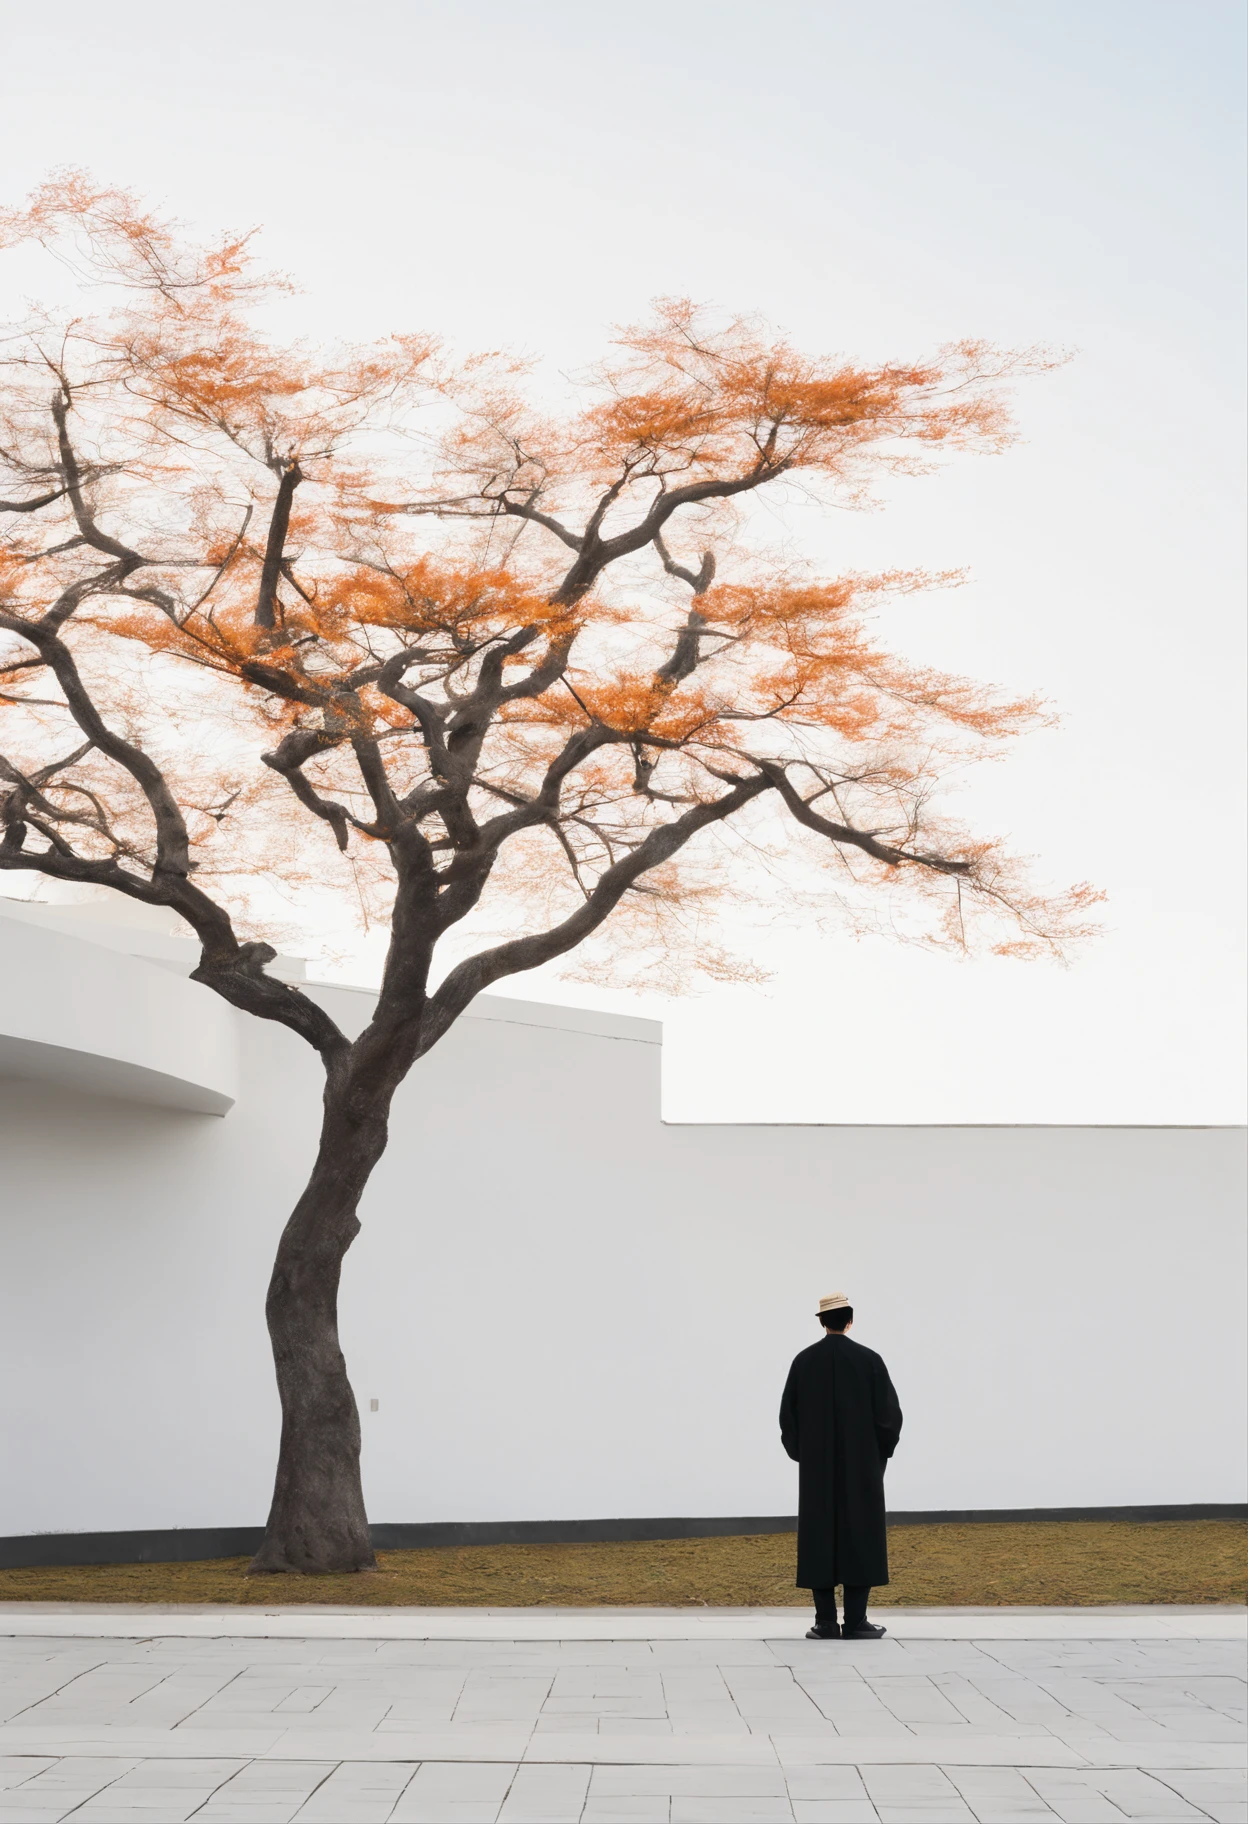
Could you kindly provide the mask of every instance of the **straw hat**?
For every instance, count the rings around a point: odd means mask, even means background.
[[[820,1299],[817,1315],[821,1315],[829,1311],[847,1308],[851,1304],[849,1299],[844,1293],[838,1292]]]

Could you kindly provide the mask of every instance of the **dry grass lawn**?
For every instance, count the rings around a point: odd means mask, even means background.
[[[247,1578],[244,1558],[187,1563],[0,1570],[0,1600],[190,1603],[527,1606],[538,1605],[807,1605],[808,1597],[794,1588],[795,1537],[781,1534],[630,1543],[507,1545],[384,1552],[376,1575]],[[873,1605],[1066,1605],[1243,1602],[1248,1581],[1248,1524],[1232,1520],[1170,1523],[1075,1522],[913,1526],[890,1528],[891,1584],[873,1597]]]

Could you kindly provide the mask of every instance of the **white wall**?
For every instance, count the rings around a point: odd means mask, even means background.
[[[1244,1485],[1242,1135],[1232,1130],[679,1127],[660,1123],[657,1027],[495,1000],[478,1006],[415,1071],[396,1102],[391,1146],[370,1187],[343,1280],[342,1333],[363,1415],[369,1513],[384,1522],[792,1512],[796,1481],[778,1443],[774,1410],[790,1356],[819,1334],[810,1315],[820,1292],[846,1289],[860,1311],[855,1335],[885,1354],[907,1415],[889,1494],[898,1509],[1239,1501]],[[242,1076],[238,1104],[222,1119],[74,1093],[13,1079],[0,1083],[0,1189],[3,1259],[0,1533],[259,1524],[267,1510],[278,1418],[261,1307],[276,1236],[309,1166],[319,1108],[316,1060],[293,1035],[235,1014]],[[362,1022],[369,997],[323,988],[324,1003],[345,1022]]]
[[[15,919],[0,909],[0,968],[3,972],[3,993],[0,997],[0,1074],[37,1078],[54,1088],[64,1086],[213,1115],[226,1114],[236,1097],[237,1023],[230,1008],[208,988],[97,943],[32,923],[29,915]]]

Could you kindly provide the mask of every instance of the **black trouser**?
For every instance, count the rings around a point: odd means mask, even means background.
[[[863,1625],[866,1621],[866,1613],[870,1586],[847,1586],[843,1587],[844,1626],[851,1629]],[[816,1621],[818,1625],[834,1626],[837,1622],[836,1587],[812,1590],[816,1611]]]

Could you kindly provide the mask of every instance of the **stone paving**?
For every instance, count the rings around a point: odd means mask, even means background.
[[[1245,1644],[1238,1639],[904,1638],[867,1643],[811,1643],[786,1639],[505,1639],[83,1638],[65,1635],[0,1639],[0,1824],[184,1824],[648,1824],[1107,1824],[1113,1820],[1244,1822]]]

